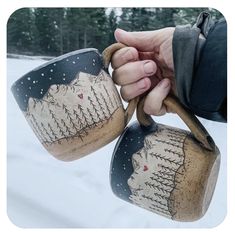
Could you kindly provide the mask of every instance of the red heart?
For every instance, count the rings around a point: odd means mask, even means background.
[[[143,171],[147,171],[148,169],[148,168],[145,164],[144,167]]]
[[[78,94],[78,97],[81,99],[83,99],[83,94]]]

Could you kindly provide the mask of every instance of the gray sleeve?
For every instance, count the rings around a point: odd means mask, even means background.
[[[200,56],[200,52],[202,49],[204,44],[210,28],[214,24],[209,14],[203,11],[199,16],[195,25],[176,26],[175,31],[173,37],[173,53],[174,69],[176,81],[177,93],[180,100],[185,106],[189,107],[190,99],[190,93],[193,80],[194,72],[195,68],[197,65]]]

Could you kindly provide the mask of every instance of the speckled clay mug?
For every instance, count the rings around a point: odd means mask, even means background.
[[[212,139],[197,118],[182,106],[176,98],[168,96],[164,102],[172,111],[177,113],[186,124],[190,128],[191,132],[168,126],[155,123],[150,116],[147,115],[142,111],[144,99],[139,102],[137,109],[137,115],[138,121],[127,127],[119,139],[114,150],[111,164],[110,175],[111,186],[115,195],[122,199],[158,214],[165,216],[174,220],[183,221],[193,221],[202,217],[208,208],[215,188],[220,164],[220,154]]]
[[[91,48],[79,50],[63,55],[48,62],[26,74],[14,83],[11,89],[18,104],[24,115],[38,138],[48,152],[58,159],[66,161],[75,160],[96,150],[107,144],[120,135],[131,118],[136,107],[137,101],[136,99],[130,102],[126,110],[124,110],[120,97],[114,84],[108,72],[108,68],[112,53],[125,46],[117,42],[105,49],[101,56],[96,49]]]

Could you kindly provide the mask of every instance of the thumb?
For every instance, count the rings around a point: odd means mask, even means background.
[[[170,31],[171,30],[173,35],[173,29],[171,28],[163,28],[163,29],[152,31],[132,32],[128,32],[121,29],[116,29],[114,34],[117,41],[122,43],[128,46],[134,47],[138,50],[144,52],[149,52],[158,51],[160,46],[164,41],[168,39]]]

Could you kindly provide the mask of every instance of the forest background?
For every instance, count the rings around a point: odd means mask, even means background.
[[[214,19],[218,19],[222,17],[221,13],[214,9],[206,8],[21,8],[13,13],[8,20],[7,29],[7,52],[28,55],[36,55],[57,56],[75,50],[90,47],[98,48],[101,51],[106,47],[115,41],[114,34],[115,29],[119,27],[128,31],[142,31],[158,29],[164,27],[188,24],[194,24],[200,12],[205,11],[209,11]]]

